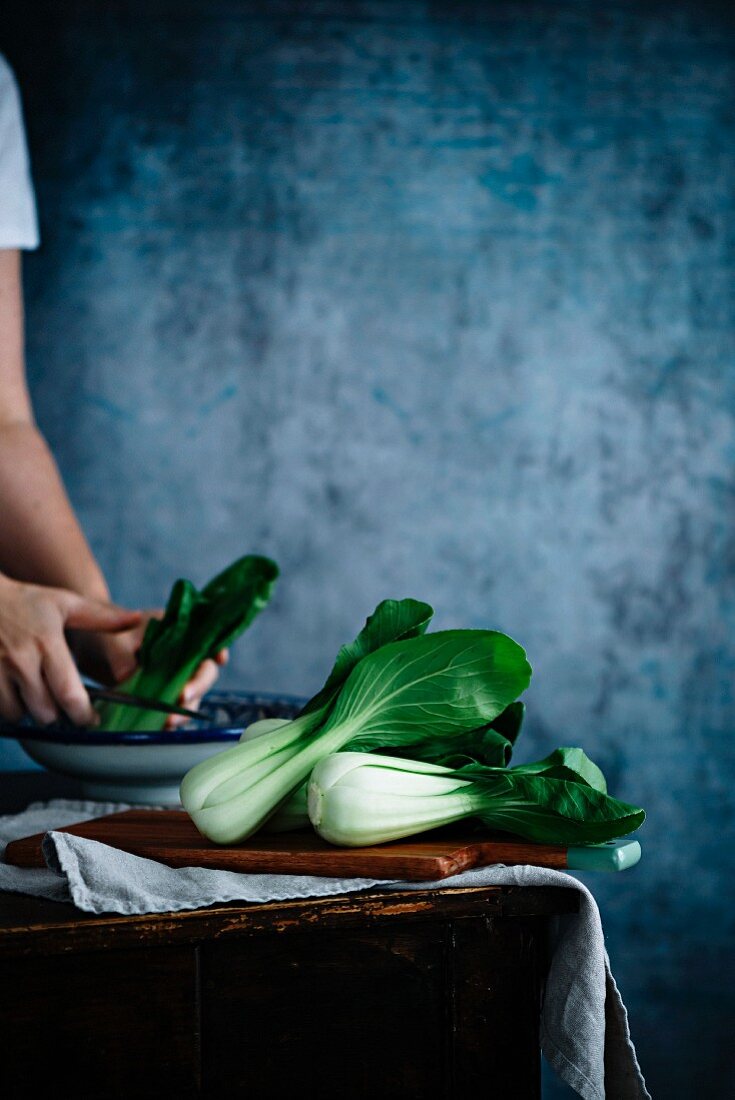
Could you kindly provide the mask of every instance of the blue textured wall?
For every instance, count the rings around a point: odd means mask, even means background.
[[[201,581],[244,550],[270,552],[284,569],[278,599],[235,651],[231,684],[301,692],[316,688],[335,651],[382,596],[412,594],[435,603],[438,626],[498,626],[524,642],[535,667],[525,754],[540,754],[558,743],[581,742],[608,772],[614,793],[648,808],[643,864],[617,881],[595,880],[614,966],[629,1007],[643,1066],[656,1097],[727,1096],[733,1078],[725,1050],[733,1029],[732,917],[735,486],[733,31],[727,8],[699,3],[307,3],[77,2],[28,13],[12,0],[7,48],[24,85],[43,228],[44,248],[27,262],[30,377],[39,417],[57,454],[76,506],[119,599],[159,603],[179,573]]]

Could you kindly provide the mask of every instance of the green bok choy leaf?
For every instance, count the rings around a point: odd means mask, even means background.
[[[343,684],[356,664],[365,656],[389,642],[398,641],[424,634],[433,616],[433,608],[428,604],[408,598],[398,601],[389,599],[381,602],[367,619],[363,628],[353,641],[341,647],[324,687],[304,705],[298,717],[311,716],[308,722],[301,724],[306,728],[314,728],[323,722]],[[249,741],[291,721],[282,719],[262,719],[250,725],[244,730],[240,740]]]

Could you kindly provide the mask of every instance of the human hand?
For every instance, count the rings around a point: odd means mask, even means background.
[[[112,604],[86,598],[68,590],[18,582],[0,574],[0,715],[10,721],[19,721],[26,710],[41,724],[51,723],[63,713],[79,726],[94,724],[96,716],[69,648],[64,630],[105,632],[104,636],[112,636],[110,632],[131,630],[141,622],[141,612],[127,610]]]
[[[115,634],[103,634],[87,636],[82,641],[84,653],[80,650],[79,657],[89,674],[102,681],[118,684],[129,678],[137,667],[139,651],[149,620],[163,617],[163,609],[158,608],[142,612],[138,623],[131,629]],[[213,686],[219,675],[220,668],[226,664],[229,657],[228,650],[222,650],[213,658],[204,660],[184,687],[177,700],[178,704],[197,711],[203,697]],[[187,722],[187,717],[178,715],[169,715],[164,728],[171,729]]]
[[[198,710],[204,696],[214,685],[219,676],[220,668],[224,666],[230,658],[228,649],[222,649],[212,658],[205,659],[198,667],[193,676],[184,687],[177,701],[178,704],[192,710]],[[166,720],[165,729],[171,729],[186,724],[189,720],[186,716],[178,715],[171,715]]]

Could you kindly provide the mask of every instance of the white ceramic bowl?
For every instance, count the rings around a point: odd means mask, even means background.
[[[67,726],[40,728],[27,723],[0,726],[0,735],[15,738],[33,760],[48,770],[81,780],[84,796],[94,799],[154,805],[178,805],[180,780],[192,766],[238,741],[242,730],[252,722],[264,717],[293,717],[304,701],[294,697],[232,692],[215,692],[206,697],[201,710],[212,717],[212,725],[188,726],[171,731],[110,732],[102,730],[89,731]]]

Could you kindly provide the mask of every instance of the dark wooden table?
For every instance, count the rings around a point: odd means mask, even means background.
[[[427,1100],[485,1095],[516,1100],[540,1096],[539,1011],[547,962],[546,944],[549,918],[577,910],[577,891],[558,888],[484,888],[358,895],[263,905],[223,905],[193,912],[129,917],[89,915],[66,905],[15,895],[0,895],[0,1019],[3,1051],[1,1092],[4,1099],[45,1096],[105,1098],[156,1097],[247,1097],[251,1100],[277,1100],[290,1095],[324,1100],[393,1097]]]

